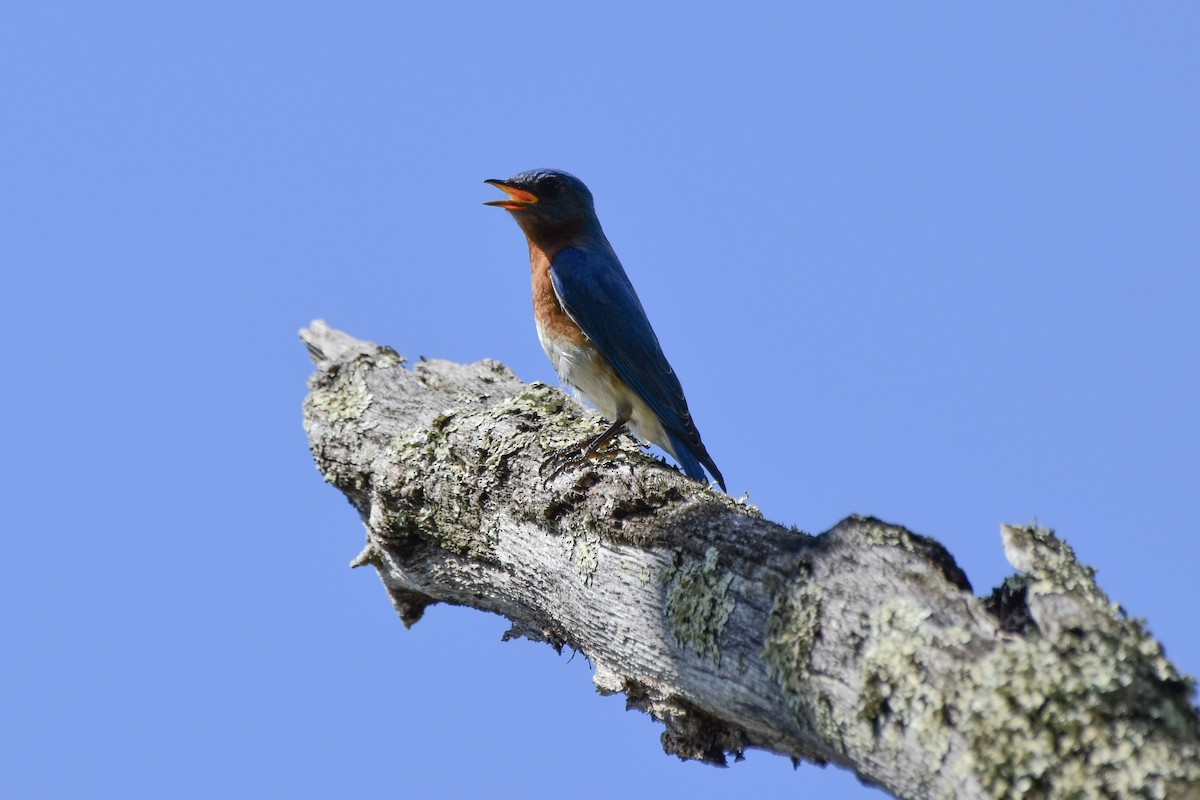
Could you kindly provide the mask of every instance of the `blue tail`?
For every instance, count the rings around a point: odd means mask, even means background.
[[[727,491],[723,479],[723,478],[706,451],[703,452],[704,466],[688,446],[672,433],[668,431],[667,435],[672,446],[672,454],[688,477],[703,482],[707,483],[708,479],[705,472],[705,465],[723,491]]]

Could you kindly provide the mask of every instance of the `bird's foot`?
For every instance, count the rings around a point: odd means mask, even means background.
[[[576,445],[553,452],[544,460],[539,469],[539,475],[543,480],[543,485],[546,486],[566,470],[580,467],[588,460],[587,449],[590,440],[586,440]]]
[[[547,485],[568,469],[575,469],[582,466],[588,461],[595,458],[610,458],[615,454],[606,448],[624,428],[625,420],[618,420],[598,436],[583,440],[575,445],[552,452],[539,468],[539,477],[543,477],[543,486]]]

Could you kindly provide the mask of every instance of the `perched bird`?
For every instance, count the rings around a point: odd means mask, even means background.
[[[490,179],[485,182],[502,190],[508,197],[485,204],[509,210],[524,233],[529,247],[535,320],[541,345],[561,379],[594,405],[612,424],[604,433],[543,464],[543,470],[554,461],[552,476],[593,456],[628,426],[632,434],[657,444],[676,459],[687,476],[704,482],[705,467],[724,491],[724,481],[693,423],[680,383],[666,359],[634,289],[599,223],[590,190],[577,178],[563,171],[542,169],[520,173],[507,180]]]

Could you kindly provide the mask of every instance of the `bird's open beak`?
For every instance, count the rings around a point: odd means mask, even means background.
[[[485,202],[485,205],[499,207],[511,211],[519,210],[538,202],[538,198],[530,192],[514,187],[503,180],[495,179],[487,179],[485,183],[495,186],[503,191],[507,195],[506,199]]]

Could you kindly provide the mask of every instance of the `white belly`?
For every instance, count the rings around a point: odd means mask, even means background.
[[[627,428],[636,436],[658,445],[673,456],[674,452],[657,416],[616,374],[612,368],[589,341],[575,347],[545,335],[539,326],[538,331],[539,339],[548,358],[560,378],[574,389],[580,398],[594,405],[607,420],[627,419]]]

